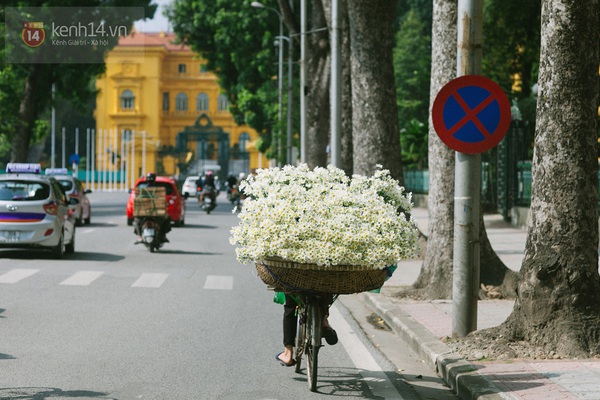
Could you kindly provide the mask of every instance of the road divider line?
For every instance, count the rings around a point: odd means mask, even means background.
[[[0,283],[16,283],[22,280],[31,276],[40,271],[39,269],[14,269],[1,275],[0,276]]]
[[[334,303],[330,309],[329,321],[338,334],[339,339],[355,366],[371,389],[374,397],[386,399],[403,399],[383,370],[360,339],[343,317]]]
[[[164,273],[143,273],[132,285],[131,287],[157,288],[158,288],[164,283],[168,276],[168,274]]]
[[[63,285],[84,286],[89,285],[95,280],[105,272],[99,271],[79,271],[59,284]]]
[[[233,276],[223,276],[209,275],[206,279],[204,289],[225,290],[232,290],[233,284]]]

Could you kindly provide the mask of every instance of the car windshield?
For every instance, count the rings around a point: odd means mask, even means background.
[[[50,195],[49,185],[42,182],[38,182],[19,180],[6,180],[4,181],[0,181],[0,200],[21,201],[31,201],[47,199]]]
[[[150,184],[147,182],[140,182],[137,186],[137,188],[141,188],[156,187],[164,187],[166,190],[166,194],[169,195],[173,194],[173,189],[172,185],[166,182],[154,182]]]

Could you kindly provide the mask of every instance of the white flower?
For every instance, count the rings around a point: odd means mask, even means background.
[[[411,197],[389,174],[388,170],[378,169],[372,177],[354,175],[350,180],[342,170],[331,166],[310,170],[306,164],[301,165],[259,170],[256,176],[250,176],[242,187],[248,198],[242,211],[239,215],[240,223],[231,230],[230,243],[238,246],[236,250],[237,259],[243,263],[270,257],[278,257],[301,263],[312,263],[323,266],[350,265],[380,268],[396,264],[399,260],[413,255],[418,235],[413,220],[407,218],[412,208]]]

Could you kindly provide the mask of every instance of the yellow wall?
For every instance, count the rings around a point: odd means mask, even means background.
[[[96,169],[121,169],[120,163],[113,165],[107,151],[107,147],[120,149],[118,154],[125,153],[125,170],[130,185],[141,175],[153,171],[168,175],[180,175],[175,156],[159,156],[158,151],[175,147],[177,134],[187,127],[192,126],[200,115],[206,114],[215,126],[221,127],[229,136],[231,157],[231,147],[238,143],[240,134],[247,132],[251,138],[246,146],[250,158],[248,171],[234,170],[230,173],[249,172],[259,167],[259,154],[250,144],[258,140],[258,133],[249,127],[236,125],[229,111],[218,111],[218,98],[221,91],[216,77],[213,73],[201,71],[202,60],[190,50],[171,44],[172,34],[136,34],[134,39],[126,38],[107,55],[106,73],[96,81],[96,86],[99,91],[95,113],[96,121]],[[123,147],[121,140],[124,129],[134,132],[135,157],[133,171],[130,162],[132,153],[131,148]],[[196,98],[199,93],[207,93],[209,100],[209,110],[197,111]],[[123,110],[121,97],[125,89],[133,92],[133,108]],[[176,110],[176,95],[184,92],[187,96],[187,111]],[[163,110],[163,95],[168,92],[169,110]],[[187,144],[191,155],[195,156],[195,141]],[[142,159],[142,144],[145,135],[145,165]],[[185,65],[185,72],[179,72],[180,65]],[[132,142],[126,140],[127,146]]]

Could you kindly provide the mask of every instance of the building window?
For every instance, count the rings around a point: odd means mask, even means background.
[[[200,73],[204,73],[208,72],[208,69],[206,64],[200,64]]]
[[[209,99],[207,94],[205,93],[201,93],[197,95],[196,102],[197,107],[196,108],[197,111],[207,111],[209,108]]]
[[[127,89],[122,92],[120,97],[121,101],[121,109],[126,110],[132,110],[134,107],[134,99],[135,99],[134,95],[132,91]]]
[[[186,64],[179,64],[178,67],[178,72],[181,73],[186,73]]]
[[[250,139],[250,135],[248,133],[244,132],[239,136],[239,144],[240,152],[245,152],[247,151],[246,146],[248,141],[249,143]]]
[[[176,110],[179,111],[186,111],[188,108],[188,99],[186,94],[184,93],[178,93],[176,97]]]
[[[163,106],[163,111],[168,111],[169,109],[169,92],[163,92],[163,102],[162,100]]]
[[[130,129],[124,129],[122,132],[122,141],[127,142],[131,142],[131,141],[133,134],[132,130]]]
[[[227,98],[224,94],[220,94],[218,98],[218,110],[221,111],[227,111],[228,107],[228,102]]]

